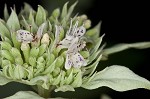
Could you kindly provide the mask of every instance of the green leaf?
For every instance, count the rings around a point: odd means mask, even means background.
[[[95,60],[95,58],[100,54],[105,45],[103,45],[102,47],[99,49],[100,46],[103,38],[103,39],[104,35],[101,36],[94,47],[90,52],[91,54],[88,59],[89,61],[88,62],[89,65],[92,61]],[[98,50],[99,49],[99,50]]]
[[[8,9],[7,8],[7,4],[5,4],[4,11],[4,19],[7,20],[8,20],[9,16]]]
[[[31,91],[20,91],[15,94],[9,97],[3,98],[6,99],[45,99],[41,97],[37,94]]]
[[[104,49],[103,52],[104,55],[107,55],[119,52],[127,49],[132,48],[141,49],[150,48],[150,42],[137,42],[139,43],[125,44],[118,44],[113,46],[109,48]]]
[[[53,10],[52,15],[54,18],[58,18],[60,14],[60,9],[59,8],[55,8],[57,9]]]
[[[4,21],[0,19],[0,35],[2,38],[6,37],[10,39],[11,37],[10,36],[10,32],[2,21]]]
[[[67,8],[68,2],[66,2],[63,7],[62,9],[61,18],[62,20],[67,14]]]
[[[16,35],[16,32],[12,32],[11,35],[13,44],[15,48],[20,49],[21,44],[22,43],[18,41],[16,37],[17,33]]]
[[[0,70],[0,86],[4,85],[12,81],[12,80],[9,79],[4,76]]]
[[[46,14],[45,10],[42,6],[38,5],[38,8],[36,16],[36,24],[39,26],[46,21]]]
[[[18,16],[18,17],[20,20],[23,15],[25,19],[27,19],[31,10],[35,13],[35,12],[31,6],[29,4],[25,3],[24,4],[23,10],[22,8]]]
[[[103,34],[99,39],[94,47],[91,51],[91,53],[95,53],[98,49],[99,48],[101,43],[104,36]]]
[[[71,6],[68,10],[68,12],[66,16],[66,21],[69,20],[70,17],[74,9],[78,2],[77,0],[72,6],[71,4]]]
[[[0,43],[1,44],[1,48],[9,51],[12,47],[8,42],[5,41]]]
[[[101,28],[101,22],[102,24],[101,20],[95,27],[87,31],[85,35],[93,38],[94,39],[99,37]]]
[[[37,32],[38,28],[35,22],[34,17],[35,17],[34,12],[35,11],[31,10],[29,16],[28,20],[29,18],[29,24],[31,24],[32,28],[31,29],[32,34],[33,33]]]
[[[17,14],[16,13],[13,9],[11,13],[11,14],[8,20],[7,19],[7,24],[10,29],[10,30],[14,31],[18,31],[16,30],[20,29],[20,25]]]
[[[117,91],[124,91],[131,90],[139,88],[143,88],[148,89],[150,90],[150,82],[146,79],[142,77],[139,76],[126,67],[122,66],[115,65],[108,67],[101,71],[96,74],[91,80],[87,81],[84,82],[86,83],[83,83],[82,87],[88,89],[95,89],[99,87],[106,86],[111,88]]]

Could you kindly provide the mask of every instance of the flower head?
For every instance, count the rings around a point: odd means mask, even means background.
[[[4,76],[11,80],[31,85],[39,85],[48,90],[52,86],[56,86],[57,90],[62,90],[61,88],[66,86],[70,86],[69,88],[81,87],[82,83],[82,78],[84,77],[85,67],[88,66],[89,54],[93,54],[88,51],[92,50],[86,44],[90,42],[87,39],[88,35],[86,35],[86,29],[83,24],[86,24],[87,17],[80,16],[76,17],[72,17],[69,15],[73,12],[62,12],[62,15],[60,15],[59,9],[55,10],[49,18],[48,18],[44,8],[38,5],[37,13],[31,8],[31,11],[26,10],[25,12],[22,12],[21,18],[19,13],[18,17],[16,13],[13,9],[11,15],[6,18],[6,21],[0,21],[0,25],[4,29],[0,29],[1,37],[2,38],[1,45],[1,65],[2,69],[1,71]],[[65,9],[67,5],[64,5],[63,9]],[[25,17],[23,13],[27,13]],[[61,18],[60,16],[65,16]],[[72,9],[73,5],[70,9]]]

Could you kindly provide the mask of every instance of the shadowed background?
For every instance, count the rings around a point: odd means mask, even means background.
[[[145,2],[113,2],[102,2],[102,0],[78,0],[78,4],[75,10],[75,13],[83,14],[83,13],[87,14],[87,15],[92,22],[92,26],[95,26],[100,20],[102,21],[101,34],[101,36],[104,32],[106,34],[102,43],[107,42],[107,47],[111,46],[118,43],[130,43],[146,41],[150,41],[150,35],[149,37],[150,31],[150,24],[149,26],[150,21],[150,17],[149,12],[150,6]],[[104,61],[100,63],[97,69],[98,71],[101,70],[107,66],[113,65],[115,64],[122,65],[128,67],[132,70],[137,74],[150,80],[150,70],[149,68],[150,64],[149,59],[150,51],[149,49],[139,50],[133,49],[129,49],[131,50],[124,51],[110,56],[108,61]],[[145,89],[139,89],[123,92],[117,92],[111,89],[106,87],[102,87],[94,90],[86,90],[81,88],[77,88],[75,92],[68,92],[62,93],[64,92],[53,93],[52,96],[57,97],[55,96],[64,97],[71,97],[83,99],[89,99],[93,98],[95,99],[99,99],[102,94],[106,94],[113,98],[114,99],[142,99],[146,98],[149,99],[150,97],[150,91],[149,91]],[[8,7],[13,7],[15,4],[18,13],[23,5],[23,1],[28,3],[36,10],[38,4],[42,5],[45,9],[49,11],[49,15],[53,9],[58,7],[62,8],[63,4],[69,0],[0,0],[0,18],[3,18],[3,12],[4,4],[6,3]],[[31,90],[30,86],[22,85],[24,84],[14,83],[10,83],[8,84],[0,87],[0,98],[8,96],[13,94],[20,90]],[[77,0],[70,0],[68,5],[70,5]]]

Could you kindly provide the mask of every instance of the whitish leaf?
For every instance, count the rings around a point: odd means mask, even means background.
[[[94,63],[87,67],[84,67],[88,69],[85,71],[85,74],[89,74],[90,77],[94,72],[96,68],[99,63],[100,59],[101,61],[102,55],[100,55]]]
[[[115,66],[112,66],[108,67],[101,71],[96,74],[92,79],[87,81],[88,82],[83,83],[82,87],[86,88],[87,89],[95,89],[99,87],[106,86],[111,88],[117,91],[124,91],[140,88],[150,89],[150,82],[148,80],[137,75],[129,69],[123,66],[113,65]]]
[[[33,78],[28,82],[26,82],[30,85],[37,85],[38,84],[42,86],[43,88],[48,89],[50,87],[47,85],[48,81],[48,77],[46,76],[38,76],[34,78]]]
[[[3,99],[45,99],[41,97],[37,94],[31,91],[20,91],[15,94],[9,97]]]
[[[118,44],[113,46],[109,48],[107,48],[103,50],[103,54],[107,55],[119,52],[127,49],[132,48],[141,49],[150,48],[150,42],[141,42],[139,43],[125,44]]]
[[[19,29],[20,29],[20,24],[16,13],[13,9],[11,13],[11,14],[7,21],[7,24],[10,29],[10,30],[15,31]]]
[[[12,80],[9,79],[4,76],[0,70],[0,86],[3,85],[4,85],[12,81]]]
[[[60,87],[56,89],[55,88],[55,92],[62,91],[62,92],[69,91],[75,91],[73,87],[69,85],[64,85]]]

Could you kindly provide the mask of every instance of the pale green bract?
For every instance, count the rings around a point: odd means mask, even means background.
[[[2,99],[46,99],[42,97],[41,97],[37,94],[31,91],[22,91],[18,92],[15,94],[9,97],[5,98]],[[46,98],[49,99],[67,99],[65,98],[57,97],[59,98]]]
[[[76,15],[72,16],[73,10],[77,3],[76,1],[72,6],[68,8],[68,2],[63,6],[62,11],[58,8],[54,10],[50,17],[46,10],[42,6],[38,6],[37,12],[32,9],[31,6],[25,3],[24,9],[17,15],[13,8],[10,16],[8,12],[7,6],[5,6],[4,11],[4,20],[0,19],[0,35],[2,40],[0,43],[0,84],[1,86],[13,81],[22,83],[33,86],[39,95],[35,93],[28,91],[27,92],[21,91],[12,96],[4,99],[24,99],[28,98],[39,99],[44,99],[41,97],[49,97],[49,95],[45,96],[44,92],[49,92],[53,90],[56,92],[61,91],[75,91],[74,88],[81,87],[88,89],[94,89],[98,88],[102,86],[106,86],[118,91],[125,91],[140,88],[150,89],[150,82],[147,80],[137,75],[127,68],[122,66],[114,65],[115,66],[110,66],[99,72],[95,72],[98,65],[101,60],[106,60],[110,54],[116,53],[129,48],[133,48],[142,49],[150,47],[150,42],[145,42],[129,44],[119,44],[110,48],[104,48],[106,44],[101,45],[104,35],[100,36],[100,30],[101,22],[97,25],[91,29],[91,22],[86,15]],[[66,70],[65,66],[70,58],[70,54],[71,52],[71,60],[72,64]],[[66,42],[70,45],[64,48],[60,46],[61,42]],[[83,35],[78,34],[77,30],[81,30],[85,30]],[[71,35],[77,33],[76,38]],[[78,63],[79,60],[82,60],[83,64]],[[67,38],[68,30],[70,34]],[[77,42],[71,43],[77,39]],[[73,48],[75,44],[76,48]],[[60,97],[55,99],[61,99]],[[68,55],[68,59],[66,58]],[[70,39],[70,41],[67,40]]]

